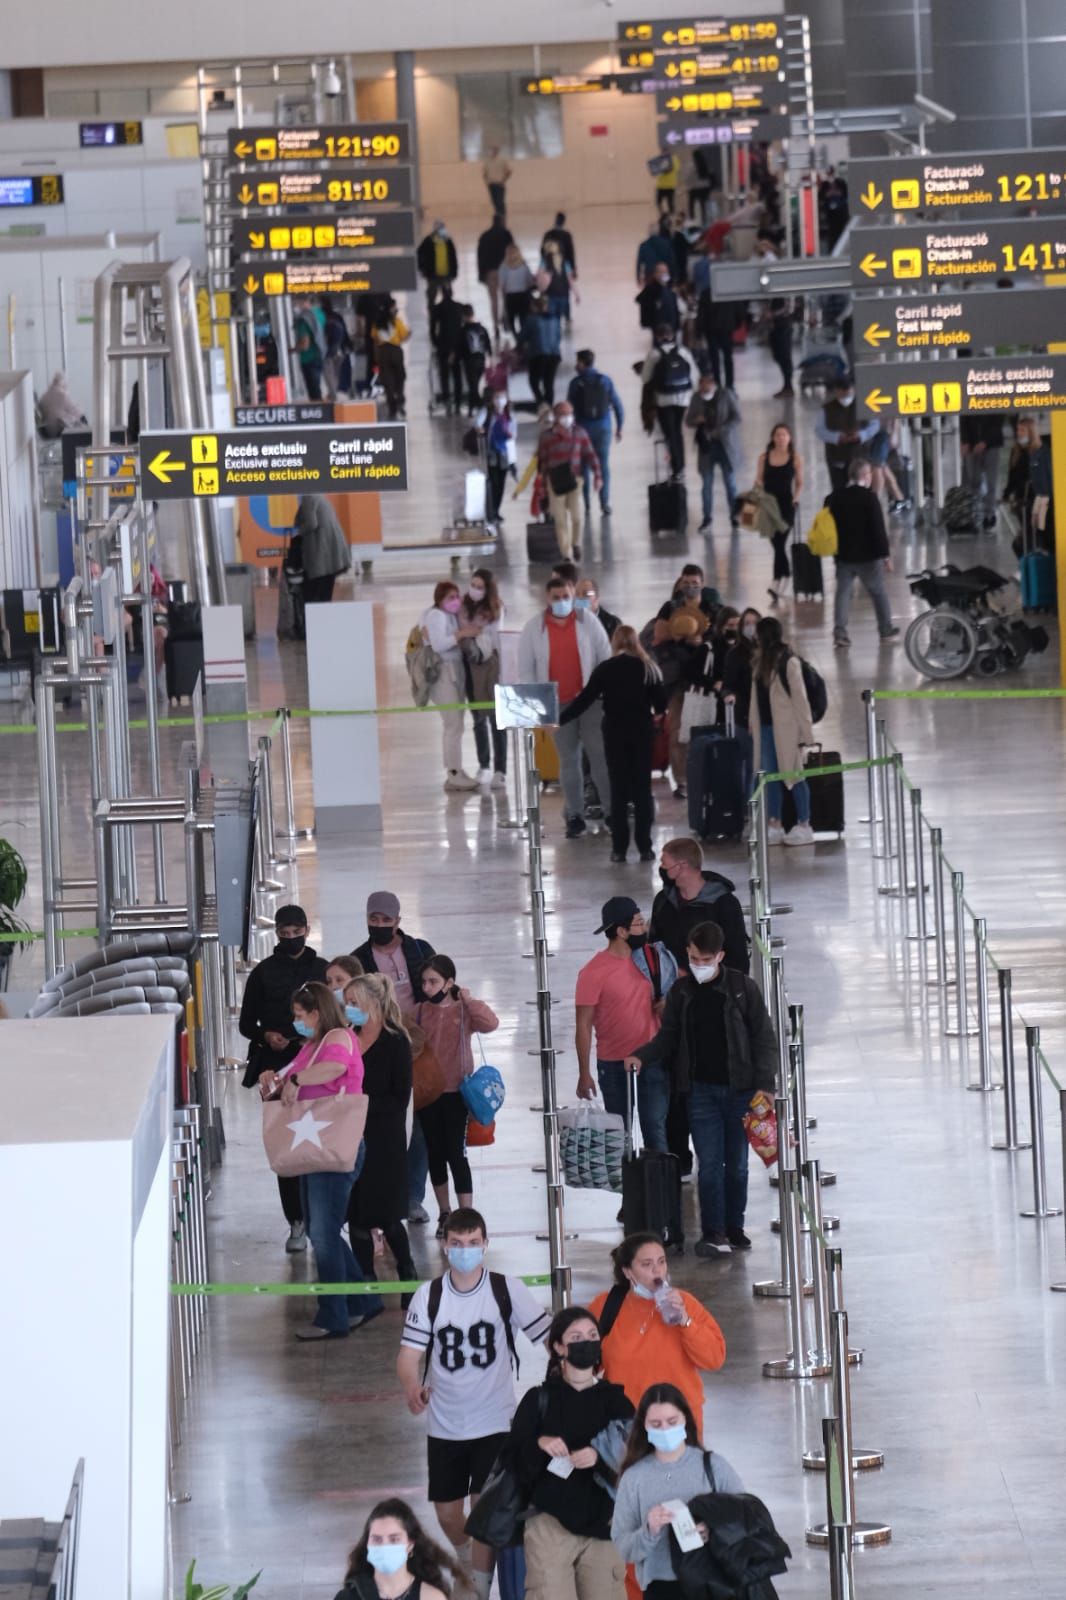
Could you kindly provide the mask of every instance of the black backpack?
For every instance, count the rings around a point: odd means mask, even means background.
[[[515,1346],[511,1324],[512,1304],[505,1275],[490,1271],[489,1276],[490,1287],[502,1319],[507,1345],[516,1376],[520,1373],[520,1362]],[[430,1284],[427,1306],[429,1322],[429,1338],[423,1368],[423,1384],[427,1379],[433,1348],[433,1331],[441,1303],[443,1291],[443,1275],[432,1280]]]
[[[673,394],[682,392],[692,386],[691,370],[687,360],[678,348],[662,351],[655,369],[653,384],[655,392]]]
[[[598,374],[593,379],[583,376],[577,380],[580,386],[580,421],[600,421],[608,414],[607,384],[603,376]]]
[[[816,723],[822,720],[826,714],[828,706],[828,694],[825,682],[819,672],[806,660],[797,656],[801,667],[805,690],[810,708],[812,723]],[[783,656],[779,668],[780,680],[788,693],[787,665],[792,653],[788,652]]]

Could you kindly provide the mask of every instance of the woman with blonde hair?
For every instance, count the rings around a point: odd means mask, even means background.
[[[634,805],[633,835],[642,862],[655,860],[650,834],[655,811],[651,785],[653,718],[663,707],[664,694],[661,671],[642,646],[635,628],[621,622],[612,634],[612,657],[595,667],[582,691],[566,708],[561,717],[563,724],[579,716],[601,698],[603,703],[603,737],[610,784],[611,861],[625,863],[630,840],[628,806]]]
[[[347,1215],[352,1251],[366,1278],[375,1279],[373,1230],[380,1229],[396,1260],[399,1280],[412,1281],[416,1275],[405,1223],[407,1212],[407,1153],[411,1123],[412,1051],[408,1025],[400,1010],[392,979],[377,973],[358,976],[345,987],[345,1018],[357,1035],[364,1065],[364,1089],[369,1101],[365,1134],[366,1156],[362,1171],[351,1192]]]

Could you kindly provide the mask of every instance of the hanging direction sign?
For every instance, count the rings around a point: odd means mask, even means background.
[[[668,55],[650,50],[623,50],[620,54],[621,67],[643,71],[653,71],[669,83],[673,81],[685,82],[708,79],[749,78],[765,78],[776,79],[784,75],[784,53],[772,50],[759,52],[724,50],[702,51],[697,54],[689,52]]]
[[[259,428],[244,431],[200,433],[174,431],[142,433],[138,442],[142,497],[155,500],[250,496],[273,493],[390,491],[407,489],[406,427],[401,423]]]
[[[408,123],[385,123],[331,124],[319,127],[230,128],[227,133],[230,159],[250,164],[270,164],[297,161],[319,161],[334,160],[361,161],[410,160],[410,135]]]
[[[676,147],[740,142],[777,140],[789,136],[791,126],[790,117],[772,113],[690,122],[686,125],[660,123],[659,144],[668,151]]]
[[[229,196],[231,204],[249,209],[293,206],[354,205],[410,205],[412,198],[412,171],[410,167],[370,168],[337,164],[319,171],[276,171],[269,175],[233,173],[229,175]]]
[[[857,391],[860,407],[880,416],[1009,413],[1066,408],[1066,355],[1028,356],[893,364],[859,369]]]
[[[991,215],[1066,211],[1066,150],[1049,149],[899,158],[852,159],[848,166],[849,188],[858,202],[858,217],[885,219],[895,213],[914,215],[958,208]]]
[[[239,254],[246,257],[269,253],[289,253],[309,254],[326,250],[362,250],[382,248],[413,248],[415,241],[414,213],[408,210],[382,211],[365,214],[310,215],[292,219],[234,219],[232,226],[233,245]]]
[[[756,83],[752,84],[733,83],[729,88],[703,89],[689,89],[681,86],[656,93],[656,110],[659,115],[675,122],[684,122],[694,118],[726,113],[758,112],[765,109],[764,85]]]
[[[941,224],[935,227],[878,227],[856,231],[852,237],[852,282],[857,286],[872,287],[890,283],[945,282],[969,279],[990,283],[1002,278],[1028,279],[1066,270],[1066,217],[972,222],[968,225]]]
[[[871,360],[875,353],[892,355],[909,351],[928,352],[966,348],[977,350],[999,346],[1043,346],[1057,339],[1056,328],[1061,330],[1066,302],[1058,288],[1018,290],[859,300],[853,309],[857,360]]]
[[[343,260],[337,258],[250,264],[238,267],[235,280],[239,289],[250,296],[315,295],[334,293],[373,294],[412,290],[417,287],[417,276],[414,258],[410,256],[374,256]]]
[[[781,44],[782,15],[735,18],[711,17],[619,22],[617,36],[622,47],[642,46],[659,52],[720,45],[757,45],[761,48]]]
[[[122,146],[138,146],[143,144],[143,124],[139,121],[123,121],[119,122],[79,123],[79,143],[82,148],[106,148]]]
[[[523,85],[523,92],[528,95],[552,96],[557,95],[571,95],[605,91],[614,86],[614,75],[576,75],[544,76],[526,79]]]

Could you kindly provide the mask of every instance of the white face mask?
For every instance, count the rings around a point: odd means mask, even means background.
[[[745,638],[752,640],[756,637],[756,624],[745,624],[741,630]]]
[[[720,965],[720,958],[709,964],[690,964],[690,972],[697,983],[703,984],[713,980],[717,975]]]
[[[494,407],[496,411],[502,412],[507,404],[506,396],[498,393],[494,398]]]
[[[484,599],[486,592],[485,587],[471,585],[467,587],[466,593],[470,599],[476,602]]]
[[[566,429],[571,429],[574,424],[574,418],[572,414],[562,415],[558,420],[560,425]]]

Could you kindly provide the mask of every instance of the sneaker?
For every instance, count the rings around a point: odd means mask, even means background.
[[[491,783],[491,788],[495,790],[505,790],[507,786],[507,778],[506,773],[498,771],[492,774]]]
[[[443,787],[446,792],[472,791],[478,787],[478,782],[476,778],[472,777],[461,769],[449,771]]]
[[[639,858],[641,862],[654,862],[656,859],[656,852],[653,850],[640,851]]]
[[[628,857],[624,854],[612,851],[610,857],[611,862],[617,864],[625,864]]]
[[[728,1238],[724,1233],[718,1233],[700,1239],[695,1245],[695,1254],[704,1259],[708,1259],[730,1254],[732,1247]]]
[[[406,1219],[409,1224],[423,1225],[428,1223],[430,1219],[429,1215],[423,1205],[416,1205],[411,1210]]]
[[[894,626],[879,635],[882,640],[888,640],[899,637],[901,630],[898,626]]]
[[[731,1248],[735,1251],[745,1252],[751,1249],[751,1241],[741,1228],[729,1228],[726,1233]]]
[[[574,543],[572,550],[572,557],[575,562],[580,561],[582,552],[580,544]]]
[[[567,819],[565,831],[565,837],[568,839],[574,839],[579,837],[587,831],[585,819],[581,816],[574,816]]]
[[[711,530],[712,522],[710,518],[706,518],[699,524],[698,532],[703,533]]]
[[[435,1236],[438,1239],[443,1239],[449,1214],[449,1211],[442,1211],[439,1216]]]
[[[314,1324],[310,1324],[305,1327],[297,1330],[295,1337],[299,1340],[305,1342],[313,1342],[347,1337],[347,1331],[340,1331],[334,1332],[320,1327]]]
[[[675,786],[673,793],[675,799],[684,800],[687,798],[687,790],[684,784],[680,784]]]
[[[476,782],[480,785],[486,785],[490,783],[493,775],[491,769],[487,768],[479,768],[476,775]]]
[[[768,828],[768,844],[773,845],[779,845],[784,843],[785,839],[785,831],[780,822],[776,822],[770,821]]]
[[[774,398],[787,398],[794,396],[794,390],[792,384],[787,384],[778,391],[774,393]]]
[[[368,1313],[360,1313],[350,1317],[349,1322],[349,1330],[354,1331],[359,1328],[363,1327],[384,1313],[384,1305],[377,1309]]]
[[[306,1250],[308,1243],[305,1224],[301,1222],[295,1222],[290,1225],[290,1233],[285,1245],[286,1253],[296,1253]]]
[[[812,845],[816,842],[814,832],[809,823],[796,823],[784,838],[784,845],[789,846],[795,846]]]
[[[612,509],[610,505],[601,502],[601,516],[608,517],[612,516]]]
[[[850,638],[846,635],[834,635],[834,648],[838,650],[850,648]]]

